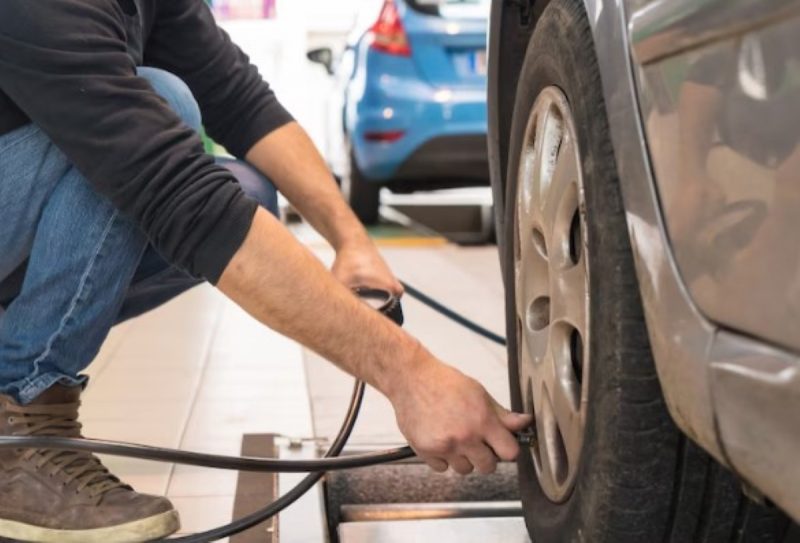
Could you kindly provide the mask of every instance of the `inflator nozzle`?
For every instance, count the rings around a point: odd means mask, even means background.
[[[400,299],[389,292],[384,290],[361,287],[358,287],[352,290],[360,299],[392,320],[399,326],[402,326],[404,319]]]

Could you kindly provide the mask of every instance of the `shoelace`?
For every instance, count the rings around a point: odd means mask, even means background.
[[[61,474],[64,487],[77,481],[75,493],[87,492],[92,498],[96,498],[116,488],[130,488],[110,473],[96,457],[88,453],[38,449],[19,450],[26,461],[34,461],[37,469],[44,471],[51,477]],[[10,414],[8,421],[14,435],[26,436],[30,435],[43,436],[78,437],[82,426],[77,420],[79,403],[19,406],[10,404],[7,408]]]

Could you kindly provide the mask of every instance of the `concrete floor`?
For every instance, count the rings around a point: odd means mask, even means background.
[[[151,313],[115,328],[90,370],[91,380],[84,399],[83,415],[86,436],[236,455],[244,433],[275,433],[301,437],[330,436],[339,426],[350,390],[351,378],[295,343],[263,327],[209,286],[201,286]],[[494,330],[502,332],[502,291],[495,247],[456,247],[439,238],[408,233],[386,237],[378,230],[378,244],[398,276]],[[196,532],[230,520],[236,487],[236,473],[115,458],[106,459],[113,471],[140,491],[170,496],[181,512],[184,532]],[[503,403],[508,403],[504,350],[467,333],[410,299],[404,305],[408,330],[419,337],[434,353],[483,382]],[[363,444],[402,443],[390,405],[374,391],[369,392],[353,442]],[[320,237],[302,225],[293,227],[296,233],[323,261],[330,261],[333,253]]]

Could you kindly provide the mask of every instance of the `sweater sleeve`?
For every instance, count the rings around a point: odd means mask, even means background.
[[[107,197],[121,212],[135,219],[164,257],[198,277],[216,282],[247,234],[258,204],[246,197],[232,175],[204,153],[200,138],[179,119],[145,80],[137,77],[134,62],[127,53],[124,16],[116,0],[1,0],[0,5],[0,87],[23,112],[48,135],[99,193]]]
[[[232,42],[226,32],[218,27],[208,6],[201,0],[171,0],[157,2],[157,15],[145,51],[145,63],[174,73],[186,82],[200,105],[204,125],[210,136],[223,145],[238,158],[242,158],[257,141],[273,130],[291,121],[292,117],[277,100],[274,93],[245,54]]]

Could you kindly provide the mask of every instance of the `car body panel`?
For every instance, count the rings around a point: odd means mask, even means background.
[[[485,52],[486,45],[487,25],[486,13],[481,19],[473,16],[453,17],[433,16],[418,12],[406,4],[400,4],[401,12],[411,47],[413,60],[423,78],[436,87],[464,87],[476,89],[486,88],[486,72],[481,73],[473,63],[476,52]]]
[[[345,106],[347,102],[348,85],[353,76],[355,68],[355,52],[353,47],[349,42],[341,55],[335,69],[333,76],[333,88],[328,97],[325,109],[327,117],[325,121],[326,130],[325,147],[325,156],[329,166],[336,177],[340,179],[344,176],[349,174],[349,158],[347,150],[346,135],[347,124],[345,120]]]
[[[425,142],[438,136],[480,134],[486,132],[486,98],[485,85],[438,88],[420,78],[415,64],[407,57],[395,57],[371,50],[367,41],[359,43],[357,56],[359,64],[349,87],[345,115],[348,133],[358,166],[367,178],[378,181],[390,180],[406,159]],[[364,135],[369,132],[385,132],[394,130],[404,131],[404,137],[391,143],[365,141]]]
[[[740,335],[721,331],[717,334],[710,355],[714,399],[720,435],[732,467],[744,479],[782,507],[797,520],[800,520],[800,471],[797,467],[800,438],[797,415],[800,404],[800,360],[793,354]]]
[[[788,463],[800,453],[796,436],[791,434],[791,417],[800,407],[796,356],[763,340],[724,329],[696,304],[678,265],[683,263],[672,250],[667,224],[673,219],[672,208],[663,208],[656,175],[686,159],[676,148],[668,161],[646,136],[657,90],[647,88],[647,71],[682,56],[698,55],[698,50],[723,47],[716,40],[731,33],[710,22],[730,23],[730,19],[721,16],[701,26],[689,14],[692,8],[730,8],[746,14],[753,1],[725,1],[583,0],[592,28],[605,99],[611,138],[616,156],[634,259],[656,366],[669,410],[679,427],[723,464],[728,465],[790,512],[800,519],[800,486],[778,478],[775,470],[797,469]],[[495,206],[501,208],[504,201],[508,135],[519,61],[509,49],[525,49],[536,17],[546,2],[532,2],[528,9],[532,22],[525,26],[519,4],[497,0],[493,3],[489,52],[489,151]],[[630,20],[647,21],[646,13],[657,5],[669,12],[658,18],[664,25],[634,28]],[[645,68],[631,50],[632,36],[649,46],[638,51],[648,64]],[[679,45],[657,40],[659,28],[680,38]],[[797,262],[775,254],[773,263],[783,262],[796,274]],[[735,27],[737,36],[761,20],[756,18]],[[750,311],[761,306],[752,296]],[[798,315],[790,313],[791,322],[798,323]],[[754,395],[741,398],[751,386]],[[745,300],[753,293],[739,293]],[[640,102],[640,94],[651,97]],[[762,404],[766,395],[773,401]],[[784,6],[791,2],[775,2]]]
[[[699,312],[692,302],[681,280],[672,256],[650,164],[637,101],[636,86],[627,36],[628,23],[627,8],[621,1],[609,2],[586,0],[585,4],[591,22],[603,87],[609,124],[622,190],[634,259],[653,353],[667,404],[674,419],[681,429],[723,463],[727,462],[718,439],[710,395],[709,373],[705,358],[713,339],[714,328]]]
[[[361,17],[349,39],[346,54],[351,55],[352,69],[344,72],[336,90],[342,95],[342,125],[331,123],[328,130],[335,133],[330,137],[329,160],[336,175],[347,175],[347,150],[351,150],[357,165],[366,180],[377,182],[394,181],[399,173],[421,169],[406,166],[420,155],[415,153],[431,141],[451,137],[482,135],[486,134],[486,75],[477,71],[476,58],[485,51],[486,33],[486,16],[442,17],[418,12],[402,0],[395,1],[410,43],[411,56],[390,55],[372,48],[369,28],[377,17],[381,2],[377,2],[378,10],[371,10],[368,17]],[[366,133],[402,132],[403,136],[395,141],[367,141]]]
[[[763,3],[740,1],[728,6],[709,1],[721,12],[728,8],[740,18],[719,15],[708,17],[718,25],[699,24],[691,13],[685,13],[686,32],[681,32],[670,3],[655,19],[673,21],[661,30],[667,35],[682,34],[684,44],[697,43],[693,49],[677,49],[650,26],[650,33],[639,29],[646,19],[634,18],[630,33],[649,47],[636,49],[636,58],[651,59],[638,70],[639,101],[671,248],[682,279],[699,311],[718,328],[707,359],[715,418],[724,455],[738,473],[796,517],[800,519],[800,481],[796,464],[800,443],[795,415],[800,407],[800,333],[800,247],[794,235],[800,228],[800,51],[796,46],[800,25],[800,2],[774,2],[765,10]],[[648,7],[648,18],[657,11]]]
[[[633,15],[630,22],[632,43],[636,62],[643,65],[715,42],[739,35],[751,29],[770,25],[797,14],[800,9],[796,0],[771,0],[767,4],[761,0],[632,0],[627,4]]]
[[[800,316],[800,244],[791,233],[800,231],[800,82],[800,13],[785,19],[769,18],[774,23],[645,65],[640,73],[640,102],[667,227],[678,267],[696,305],[710,320],[796,351],[800,350],[798,323]]]

